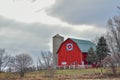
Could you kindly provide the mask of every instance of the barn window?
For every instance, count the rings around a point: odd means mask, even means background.
[[[67,63],[66,62],[62,62],[62,65],[66,65]]]

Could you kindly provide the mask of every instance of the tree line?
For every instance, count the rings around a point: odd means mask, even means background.
[[[17,54],[14,56],[8,55],[5,51],[5,49],[0,49],[0,73],[8,71],[6,72],[18,72],[20,75],[20,77],[24,77],[24,74],[27,72],[39,70],[43,69],[47,69],[50,65],[51,67],[52,61],[52,53],[48,51],[41,52],[41,53],[38,58],[37,60],[37,64],[35,67],[33,63],[33,58],[29,55],[31,54],[23,53]]]

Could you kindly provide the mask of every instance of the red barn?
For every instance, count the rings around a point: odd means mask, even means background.
[[[94,44],[90,41],[86,40],[82,40],[70,38],[69,38],[63,42],[60,46],[57,53],[58,55],[58,66],[63,66],[78,65],[87,64],[87,63],[86,59],[89,48],[91,47],[95,48],[95,44]]]

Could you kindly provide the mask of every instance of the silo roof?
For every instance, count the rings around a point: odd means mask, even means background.
[[[54,37],[53,35],[53,39],[55,37],[60,37],[64,38],[58,34],[57,33]]]

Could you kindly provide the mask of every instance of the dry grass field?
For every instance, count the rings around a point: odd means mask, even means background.
[[[120,75],[118,75],[115,77],[110,74],[112,74],[110,69],[71,69],[68,69],[64,70],[54,70],[56,71],[52,70],[51,71],[49,70],[44,70],[32,72],[26,73],[24,78],[20,78],[18,73],[0,73],[0,80],[120,80],[120,76],[119,78]],[[102,70],[102,74],[101,71],[101,70]]]

